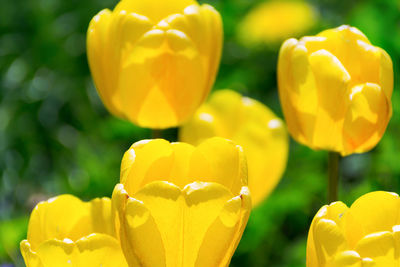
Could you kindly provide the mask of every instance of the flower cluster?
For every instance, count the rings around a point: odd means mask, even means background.
[[[152,266],[228,266],[245,227],[251,210],[251,201],[247,183],[247,167],[245,158],[241,147],[226,139],[216,137],[207,140],[196,147],[185,143],[170,143],[164,139],[145,140],[134,143],[122,158],[120,184],[116,184],[111,201],[107,198],[93,200],[87,204],[70,195],[62,195],[37,205],[31,215],[28,230],[28,239],[21,242],[21,250],[27,266],[39,267],[68,266]]]
[[[98,13],[90,23],[87,35],[87,51],[89,64],[97,90],[106,107],[112,114],[143,127],[158,129],[180,126],[179,138],[182,142],[171,143],[163,139],[142,140],[133,144],[125,153],[122,159],[119,183],[115,187],[111,199],[104,198],[83,202],[72,195],[61,195],[38,204],[30,215],[27,238],[20,245],[26,265],[35,267],[60,266],[167,266],[228,266],[244,231],[252,208],[251,191],[255,206],[261,203],[277,185],[285,169],[288,155],[288,133],[284,122],[261,102],[227,89],[217,91],[204,103],[214,83],[220,59],[222,44],[222,22],[219,13],[210,5],[199,5],[195,0],[147,1],[121,0],[113,11],[106,9]],[[390,56],[382,49],[373,45],[361,31],[351,26],[343,26],[311,36],[286,40],[280,50],[277,70],[279,95],[289,132],[295,140],[316,150],[322,149],[346,155],[365,152],[375,147],[382,137],[392,114],[393,67]],[[339,201],[319,209],[310,227],[307,246],[307,267],[360,266],[395,266],[399,265],[400,199],[395,193],[374,192],[361,197],[349,208]],[[304,3],[274,1],[263,5],[246,18],[241,30],[248,42],[274,42],[311,28],[316,16],[312,7]],[[289,10],[293,16],[279,29],[277,17]]]

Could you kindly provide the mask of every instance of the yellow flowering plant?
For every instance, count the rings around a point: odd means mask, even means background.
[[[344,25],[338,28],[326,30],[315,36],[307,36],[297,40],[293,38],[285,41],[280,50],[278,66],[278,79],[280,100],[289,131],[295,140],[314,149],[322,149],[337,152],[344,156],[354,153],[361,153],[372,149],[379,141],[384,133],[392,113],[391,98],[393,87],[393,68],[390,56],[382,49],[372,45],[365,35],[356,28]]]
[[[247,97],[245,97],[234,91],[226,89],[214,92],[208,101],[199,108],[194,117],[180,128],[179,137],[181,141],[196,145],[211,137],[218,136],[232,140],[243,147],[247,159],[248,167],[249,187],[252,197],[253,205],[256,206],[269,195],[279,181],[285,169],[288,152],[288,135],[284,122],[280,119],[267,107],[257,100]]]
[[[222,44],[222,24],[220,15],[214,8],[208,5],[200,5],[194,0],[151,0],[145,1],[121,0],[113,11],[106,9],[98,13],[90,23],[87,35],[87,50],[89,64],[97,90],[107,109],[116,116],[130,121],[142,127],[155,128],[166,128],[176,126],[189,119],[207,96],[214,82],[220,59]]]
[[[350,208],[341,202],[336,202],[322,207],[315,216],[313,220],[309,231],[307,245],[307,267],[356,267],[379,266],[383,267],[398,266],[400,261],[399,257],[400,247],[400,199],[397,194],[388,192],[376,191],[362,196],[353,203]]]
[[[22,254],[27,267],[58,267],[69,266],[84,267],[93,266],[116,267],[126,267],[128,266],[115,233],[114,222],[111,215],[111,200],[108,198],[95,199],[89,202],[83,202],[79,199],[71,195],[60,195],[38,204],[32,212],[29,222],[27,239],[22,241],[20,245]]]
[[[250,194],[247,185],[247,173],[246,162],[241,147],[223,138],[211,138],[196,147],[185,143],[170,143],[162,139],[146,140],[135,143],[124,155],[121,166],[120,184],[116,185],[111,199],[116,216],[117,227],[123,251],[130,266],[228,266],[246,225],[251,208]]]
[[[266,1],[259,4],[248,12],[238,26],[238,38],[240,42],[248,46],[251,46],[259,44],[278,44],[287,38],[300,35],[304,33],[314,26],[317,21],[318,14],[315,8],[305,1],[281,0],[274,0],[270,1]]]

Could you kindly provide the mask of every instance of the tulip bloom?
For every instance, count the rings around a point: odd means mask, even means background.
[[[189,122],[182,126],[179,132],[179,138],[181,141],[196,145],[208,138],[218,136],[230,139],[242,146],[246,156],[248,165],[249,187],[252,197],[254,207],[261,202],[273,190],[280,179],[286,166],[288,151],[288,137],[285,125],[274,113],[261,103],[253,99],[247,97],[243,97],[238,93],[231,90],[219,90],[212,94],[209,101],[201,106],[195,115]]]
[[[127,267],[127,264],[122,252],[118,241],[114,236],[115,231],[111,213],[111,202],[110,198],[95,199],[90,202],[86,203],[71,195],[61,195],[45,202],[41,202],[36,206],[31,215],[28,228],[28,238],[20,243],[21,251],[27,267],[43,267],[66,266],[86,267],[90,266]]]
[[[220,15],[214,8],[208,5],[198,5],[195,0],[148,0],[144,1],[122,0],[113,11],[106,9],[97,14],[90,23],[87,35],[87,50],[89,64],[97,90],[106,107],[116,116],[126,119],[142,127],[157,128],[164,128],[176,126],[191,117],[207,96],[214,82],[219,63],[222,46],[222,24]]]
[[[185,143],[170,143],[162,139],[146,140],[135,143],[124,155],[121,167],[121,183],[115,186],[112,201],[118,216],[119,231],[122,248],[130,266],[164,266],[168,267],[183,266],[227,266],[237,246],[247,222],[251,207],[250,195],[247,186],[247,172],[245,159],[241,147],[221,138],[212,138],[196,147]]]
[[[305,32],[315,25],[318,16],[316,11],[311,5],[304,1],[287,1],[275,0],[261,3],[251,10],[240,23],[238,29],[238,36],[240,41],[245,45],[270,44],[279,43],[288,38],[299,35]]]
[[[392,113],[391,98],[393,87],[393,68],[391,58],[383,49],[372,45],[364,34],[354,27],[342,26],[337,28],[324,31],[314,37],[304,37],[299,40],[289,38],[281,47],[278,66],[278,79],[280,99],[289,131],[295,140],[314,149],[323,149],[338,152],[344,156],[354,153],[361,153],[372,149],[379,141],[384,133]]]
[[[399,257],[400,249],[400,217],[398,216],[400,211],[400,199],[398,195],[393,193],[379,191],[366,194],[355,201],[350,208],[341,202],[335,202],[327,206],[322,207],[313,219],[308,236],[307,247],[307,267],[321,267],[325,266],[334,267],[393,266],[398,266],[400,261]]]

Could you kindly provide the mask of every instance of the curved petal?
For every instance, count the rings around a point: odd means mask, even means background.
[[[350,104],[344,120],[343,128],[344,144],[344,151],[341,153],[345,155],[355,151],[358,152],[364,152],[370,149],[376,145],[383,135],[390,118],[391,112],[391,105],[387,100],[386,96],[379,85],[370,83],[354,86],[350,95]]]
[[[215,137],[206,140],[197,147],[194,151],[191,158],[189,172],[188,176],[192,178],[194,182],[197,180],[211,182],[215,182],[225,186],[227,188],[235,195],[239,195],[242,186],[247,185],[247,163],[242,148],[231,141],[219,137]]]
[[[150,166],[151,166],[157,161],[161,159],[170,159],[173,154],[173,149],[168,141],[161,139],[156,139],[154,140],[144,140],[134,143],[127,152],[125,152],[122,162],[121,169],[121,178],[120,182],[124,184],[127,191],[132,195],[143,186],[149,182],[159,179],[165,180],[169,177],[170,169],[171,169],[169,165],[165,166],[159,172],[164,173],[165,177],[156,177],[157,179],[146,180],[146,174]]]
[[[128,267],[127,263],[121,249],[119,242],[114,238],[108,235],[102,234],[93,234],[82,238],[76,242],[76,244],[79,254],[79,265],[83,267],[89,266],[120,267]]]
[[[226,90],[219,90],[213,93],[209,99],[208,104],[212,110],[214,115],[219,118],[219,121],[223,122],[224,126],[221,130],[221,132],[218,136],[230,139],[234,136],[234,133],[238,131],[241,127],[242,122],[246,119],[243,113],[243,97],[238,93],[234,91],[225,89]]]
[[[126,239],[122,244],[129,243],[130,247],[124,247],[131,250],[144,265],[157,266],[203,266],[206,262],[210,264],[206,266],[218,266],[223,263],[228,264],[230,259],[243,231],[243,202],[242,197],[234,197],[228,189],[216,183],[209,183],[197,182],[189,184],[182,190],[178,187],[168,182],[156,181],[145,186],[135,194],[127,201],[126,208],[121,218],[124,222],[123,227],[126,235],[121,236],[121,240]],[[219,233],[219,242],[215,242],[215,230]],[[246,204],[247,214],[251,208]],[[207,254],[206,258],[201,256]]]
[[[76,248],[75,243],[68,239],[63,240],[51,239],[40,244],[38,248],[36,249],[36,253],[43,263],[43,266],[49,267],[51,266],[70,267],[71,265],[80,266],[78,267],[84,266],[79,264],[78,253]]]
[[[373,260],[369,258],[361,258],[359,254],[355,251],[343,251],[345,252],[338,253],[333,261],[328,264],[327,267],[371,267],[376,266]]]
[[[298,40],[291,38],[284,42],[280,49],[278,63],[278,78],[279,96],[283,111],[289,131],[295,139],[301,143],[306,143],[306,137],[303,132],[302,126],[299,120],[299,116],[291,99],[292,99],[291,91],[293,90],[294,84],[294,80],[292,72],[292,63],[291,59],[292,55],[294,49],[298,43]]]
[[[167,1],[149,0],[145,1],[135,0],[121,0],[114,10],[119,11],[124,10],[130,13],[136,13],[141,14],[151,19],[151,21],[155,24],[162,19],[171,14],[182,13],[185,7],[196,3],[196,0],[177,0]]]
[[[88,224],[89,214],[89,209],[88,205],[72,195],[60,195],[60,196],[52,198],[47,201],[39,203],[33,210],[29,221],[28,232],[28,239],[34,251],[44,241],[55,238],[61,240],[68,238],[72,240],[76,240],[92,232]]]
[[[45,267],[42,262],[38,255],[35,252],[31,250],[31,246],[28,240],[24,240],[20,242],[20,249],[26,266],[33,267]]]
[[[160,128],[165,128],[173,126],[185,120],[192,115],[201,102],[205,83],[204,71],[201,66],[198,50],[185,33],[175,30],[166,30],[155,29],[146,33],[136,44],[132,49],[132,53],[125,60],[121,70],[119,84],[125,115],[132,121],[143,127]]]
[[[28,239],[34,251],[39,245],[45,241],[51,239],[55,239],[62,240],[66,238],[70,240],[75,241],[94,232],[114,235],[114,223],[111,219],[111,202],[109,198],[94,199],[90,202],[83,202],[79,199],[71,195],[61,195],[38,204],[33,211],[29,220],[28,233]]]
[[[319,109],[318,110],[315,127],[313,131],[313,143],[316,148],[322,148],[335,151],[341,151],[342,138],[341,123],[348,104],[342,99],[347,99],[348,91],[348,86],[351,77],[339,60],[332,54],[325,50],[320,50],[313,53],[309,56],[309,60],[316,82],[318,94]]]
[[[119,117],[123,117],[123,114],[117,91],[115,87],[116,83],[115,70],[119,68],[115,65],[115,60],[114,55],[111,54],[109,46],[109,29],[113,19],[113,15],[111,11],[107,9],[104,9],[95,16],[90,22],[87,34],[87,53],[89,66],[91,71],[96,88],[104,104],[110,112]]]
[[[381,55],[380,61],[380,65],[379,78],[381,86],[388,100],[391,98],[393,89],[393,64],[391,59],[387,52],[382,49],[379,48]]]
[[[113,190],[112,199],[112,213],[114,217],[117,235],[120,241],[121,247],[124,254],[127,262],[129,266],[140,266],[140,262],[134,249],[135,248],[127,237],[128,235],[127,231],[129,230],[127,226],[128,222],[126,219],[126,208],[128,200],[130,199],[128,194],[125,190],[123,184],[117,184]],[[144,212],[135,212],[136,216],[140,216]],[[156,255],[161,255],[160,253]]]
[[[183,142],[189,143],[195,145],[197,145],[203,142],[207,139],[216,136],[222,136],[218,133],[223,131],[218,129],[221,128],[221,124],[216,117],[212,114],[212,110],[203,105],[198,110],[192,118],[182,126],[179,130],[179,140]]]
[[[398,195],[393,193],[378,191],[376,192],[368,193],[359,198],[355,201],[347,212],[345,217],[346,223],[346,235],[351,247],[355,246],[361,238],[371,233],[386,231],[392,231],[392,226],[399,224],[400,203]]]
[[[322,266],[331,259],[339,252],[345,250],[347,247],[347,243],[343,232],[334,221],[327,219],[322,218],[315,225],[313,229],[313,234],[315,247],[318,257],[319,262]]]
[[[207,80],[203,94],[203,100],[206,98],[214,83],[218,68],[221,56],[223,36],[222,21],[220,14],[210,5],[205,4],[200,6],[196,5],[192,5],[185,8],[183,15],[173,15],[167,18],[166,21],[172,28],[185,32],[197,46],[202,59],[203,66]]]
[[[393,234],[389,232],[385,231],[386,232],[379,232],[365,236],[364,238],[359,241],[355,249],[362,257],[366,257],[370,258],[379,266],[394,266],[398,263],[398,259],[395,259],[395,244]]]
[[[329,227],[334,224],[342,228],[342,218],[345,214],[347,212],[348,208],[344,203],[340,202],[335,202],[329,205],[323,206],[317,213],[313,219],[310,228],[308,235],[307,244],[307,254],[306,256],[307,266],[321,266],[326,259],[326,256],[319,245],[317,245],[317,240],[315,236],[315,230],[320,220],[324,219],[328,221],[325,228],[326,229],[332,228],[334,233],[336,232],[337,237],[336,240],[340,239],[340,235],[336,227]],[[324,229],[324,225],[320,226],[320,233]]]
[[[60,240],[54,239],[47,240],[39,245],[35,252],[31,251],[30,244],[26,240],[21,243],[21,251],[24,256],[25,262],[29,267],[36,266],[50,267],[57,266],[74,266],[78,267],[97,266],[112,267],[110,266],[124,267],[128,267],[118,241],[113,237],[103,234],[92,234],[73,242],[69,239]]]

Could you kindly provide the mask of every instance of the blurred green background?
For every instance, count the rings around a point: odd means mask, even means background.
[[[85,49],[85,35],[89,21],[101,9],[114,7],[117,0],[52,0],[18,1],[3,1],[0,10],[0,249],[0,266],[24,266],[19,250],[19,242],[26,237],[27,226],[30,212],[37,202],[62,193],[70,193],[87,200],[95,197],[110,196],[114,186],[119,177],[119,166],[124,151],[134,142],[151,136],[150,130],[140,128],[111,116],[104,108],[95,90],[88,68]],[[231,266],[305,266],[305,250],[308,227],[314,215],[326,201],[326,179],[327,153],[323,151],[315,152],[291,140],[289,159],[287,169],[278,187],[264,203],[253,211],[241,242],[232,260]],[[398,81],[400,50],[400,3],[396,0],[359,1],[337,0],[308,1],[319,14],[318,22],[304,34],[315,34],[324,29],[345,24],[356,26],[367,35],[373,44],[382,47],[391,55],[395,70],[395,87],[392,99],[394,113],[384,137],[376,148],[368,153],[349,156],[341,160],[341,178],[340,199],[349,204],[364,193],[375,190],[400,191],[400,95]],[[225,40],[220,69],[214,89],[230,88],[261,101],[282,117],[276,86],[276,64],[280,43],[247,47],[237,42],[237,25],[249,11],[263,1],[239,0],[205,0],[221,13],[224,22]],[[163,135],[172,142],[176,140],[176,129],[169,129]]]

